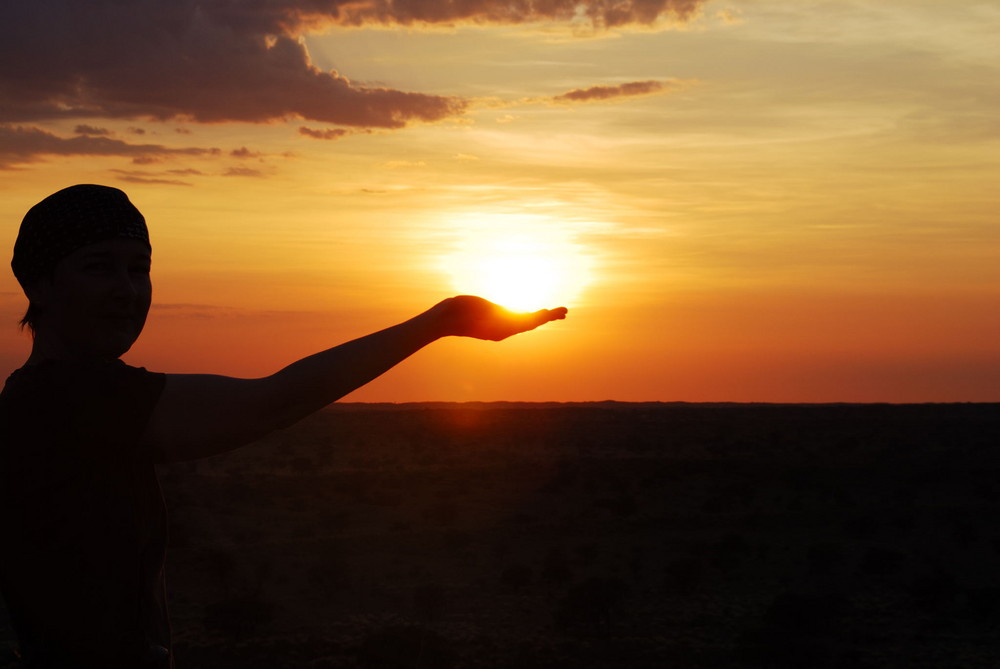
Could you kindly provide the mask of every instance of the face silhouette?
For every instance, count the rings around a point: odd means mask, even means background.
[[[36,340],[43,338],[47,347],[60,357],[114,359],[128,351],[143,329],[151,302],[150,251],[144,243],[130,239],[112,239],[82,247],[58,262],[51,278],[39,281],[29,293],[39,310],[36,326]]]

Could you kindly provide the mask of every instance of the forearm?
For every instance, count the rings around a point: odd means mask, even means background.
[[[262,408],[272,415],[276,427],[284,427],[337,400],[373,380],[422,348],[440,337],[436,321],[426,312],[407,321],[298,360],[272,375],[261,380]]]

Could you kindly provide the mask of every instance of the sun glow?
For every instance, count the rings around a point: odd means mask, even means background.
[[[590,257],[570,232],[547,216],[493,214],[476,216],[474,221],[460,221],[454,251],[442,259],[442,267],[450,276],[453,288],[460,293],[480,295],[512,310],[531,310],[569,305],[580,297],[591,276]]]

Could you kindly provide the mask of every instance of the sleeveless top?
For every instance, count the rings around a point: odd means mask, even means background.
[[[169,667],[170,630],[167,616],[163,569],[167,534],[166,510],[154,468],[154,454],[138,443],[163,389],[166,376],[115,362],[50,361],[19,369],[9,377],[0,396],[0,532],[4,538],[0,556],[0,586],[26,667]]]

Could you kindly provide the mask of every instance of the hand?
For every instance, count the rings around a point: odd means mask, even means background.
[[[534,329],[550,321],[565,319],[567,312],[566,308],[547,309],[526,313],[513,312],[481,297],[463,295],[446,299],[424,314],[430,318],[441,328],[437,330],[441,336],[462,336],[494,341],[499,341],[516,334]]]

